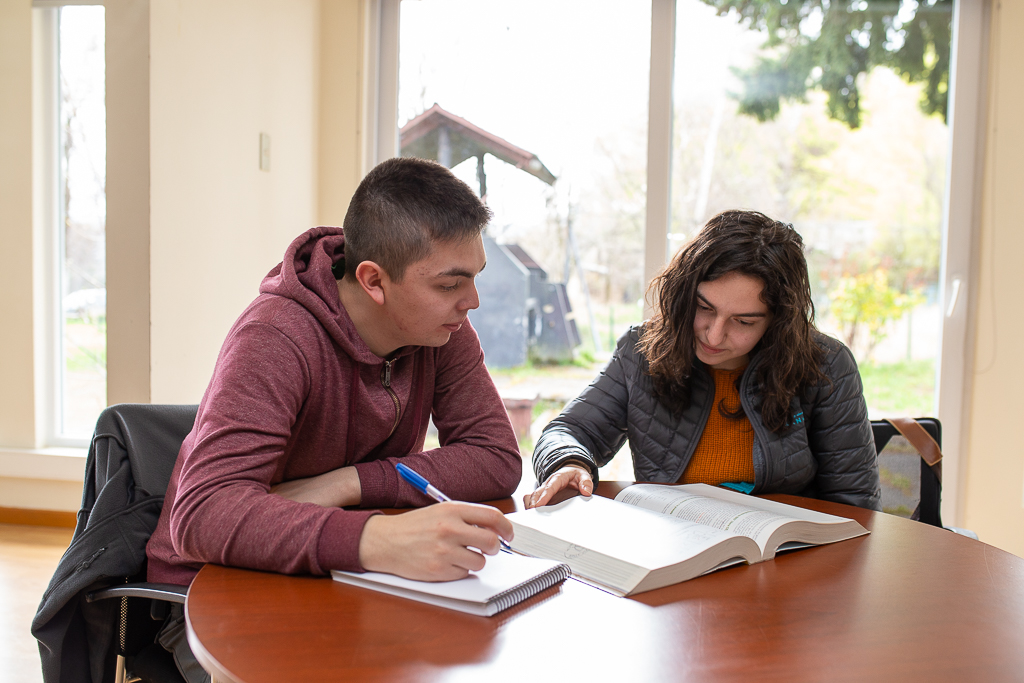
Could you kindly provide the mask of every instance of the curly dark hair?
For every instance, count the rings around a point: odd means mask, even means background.
[[[795,395],[815,383],[828,381],[820,368],[825,353],[814,340],[814,311],[802,238],[791,226],[754,211],[730,210],[713,217],[697,235],[673,257],[672,261],[652,282],[648,291],[656,295],[656,313],[641,332],[639,349],[648,362],[656,396],[676,412],[690,405],[690,385],[696,360],[694,327],[698,284],[736,272],[759,279],[764,284],[760,297],[771,313],[771,319],[764,334],[752,352],[763,356],[756,371],[762,399],[761,411],[763,423],[771,432],[780,433],[791,425],[789,405]]]

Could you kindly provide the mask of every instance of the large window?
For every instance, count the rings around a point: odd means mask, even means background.
[[[714,214],[727,208],[751,208],[792,223],[805,239],[819,328],[848,344],[859,361],[871,417],[934,415],[941,322],[939,283],[942,218],[949,139],[944,118],[952,7],[950,2],[894,3],[881,11],[845,6],[836,8],[802,0],[754,9],[741,2],[719,2],[720,14],[702,0],[677,0],[671,250]],[[900,49],[912,40],[923,55]]]
[[[941,0],[885,6],[832,6],[806,0],[761,4],[676,0],[675,28],[670,255],[715,213],[728,208],[752,208],[794,224],[805,239],[819,328],[849,344],[860,362],[872,417],[934,414],[941,324],[939,280],[941,238],[949,136],[945,121],[952,3]],[[641,315],[644,207],[647,178],[647,80],[651,48],[650,5],[643,3],[544,2],[539,4],[428,0],[401,3],[400,127],[435,104],[537,155],[559,178],[550,188],[511,165],[486,157],[487,201],[496,214],[492,236],[500,242],[519,244],[557,280],[567,281],[586,349],[607,353],[615,336]],[[476,188],[478,161],[470,157],[454,170]],[[581,267],[576,270],[568,229],[571,224]]]
[[[651,12],[649,3],[612,0],[495,0],[428,0],[401,3],[399,126],[404,127],[435,105],[482,131],[488,137],[475,150],[491,149],[482,154],[486,185],[480,185],[479,156],[471,156],[453,167],[455,174],[483,193],[495,215],[489,233],[499,243],[518,246],[544,270],[549,283],[567,283],[584,350],[609,352],[619,331],[641,317],[645,164]],[[526,150],[552,175],[498,158],[504,143]]]
[[[702,0],[652,0],[656,17],[675,15],[671,142],[646,107],[668,106],[664,92],[648,93],[648,83],[667,83],[650,75],[652,58],[669,62],[672,48],[652,21],[652,4],[611,2],[469,2],[457,0],[402,1],[398,120],[404,139],[434,105],[469,124],[535,154],[558,178],[551,187],[493,156],[457,151],[464,140],[449,136],[430,147],[403,149],[403,153],[438,158],[484,196],[496,215],[490,235],[498,242],[519,247],[544,268],[550,281],[565,282],[582,339],[576,365],[591,365],[569,379],[564,365],[501,370],[481,333],[488,362],[502,391],[540,394],[541,421],[554,415],[572,386],[582,389],[611,351],[616,337],[643,317],[645,239],[667,239],[669,256],[715,213],[730,208],[755,209],[790,223],[804,236],[819,329],[848,343],[859,361],[871,417],[935,415],[942,318],[939,279],[949,133],[945,122],[952,2],[942,0],[877,7],[827,5],[807,0],[759,4]],[[669,187],[670,223],[665,232],[645,226],[648,185]],[[670,178],[647,177],[664,171],[648,164],[648,121],[652,138],[671,148]],[[629,459],[617,458],[601,473],[604,478],[630,478]],[[508,346],[510,337],[501,332],[495,344]],[[922,52],[899,50],[908,41]]]
[[[51,160],[51,201],[54,217],[50,243],[53,249],[50,273],[52,285],[52,381],[48,443],[55,445],[76,445],[87,440],[106,401],[105,172],[106,141],[104,31],[105,12],[103,6],[68,6],[37,9],[50,31],[47,40],[56,65],[46,86],[53,92],[55,130],[50,132],[57,141],[55,158]]]

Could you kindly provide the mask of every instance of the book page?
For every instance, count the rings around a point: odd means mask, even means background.
[[[754,496],[706,484],[686,484],[666,487],[674,490],[683,491],[722,501],[735,503],[743,506],[777,514],[781,516],[817,524],[838,525],[850,522],[848,518],[833,515],[780,502]]]
[[[640,484],[629,487],[621,492],[615,499],[620,502],[728,532],[743,535],[753,539],[764,555],[771,534],[781,526],[796,518],[770,511],[756,509],[749,506],[700,495],[682,487]]]
[[[571,543],[578,553],[596,552],[614,558],[623,558],[636,565],[649,570],[670,565],[697,555],[735,535],[706,525],[690,523],[654,514],[640,508],[624,506],[598,496],[574,497],[555,505],[531,509],[506,515],[513,524],[530,527],[547,535]],[[518,545],[513,537],[512,548]]]

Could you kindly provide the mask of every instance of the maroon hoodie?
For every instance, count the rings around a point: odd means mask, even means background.
[[[357,551],[363,526],[374,510],[329,508],[291,501],[270,493],[270,487],[284,481],[315,476],[350,464],[357,468],[362,492],[362,508],[421,506],[431,501],[400,479],[394,467],[399,458],[455,500],[478,501],[507,497],[517,487],[522,471],[516,440],[502,403],[486,369],[478,338],[468,321],[441,347],[403,347],[394,354],[389,389],[384,386],[384,360],[369,351],[341,304],[331,266],[343,257],[344,237],[341,228],[317,227],[300,236],[288,247],[283,261],[264,278],[258,298],[244,311],[228,333],[200,407],[195,426],[182,445],[171,477],[159,523],[147,547],[149,581],[188,584],[204,562],[288,573],[324,574],[332,569],[362,570]],[[432,413],[442,447],[423,452],[424,439]]]

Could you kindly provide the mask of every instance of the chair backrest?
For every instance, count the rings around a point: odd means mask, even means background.
[[[101,411],[90,445],[86,468],[86,477],[76,537],[96,514],[103,517],[116,513],[126,504],[150,497],[163,499],[183,440],[192,429],[198,409],[197,405],[118,404]]]
[[[182,442],[194,425],[198,405],[120,404],[105,409],[99,417],[88,454],[82,502],[75,534],[44,595],[31,628],[39,642],[44,681],[68,683],[106,680],[105,671],[112,666],[116,642],[113,626],[117,624],[116,599],[87,604],[82,594],[141,575],[145,567],[145,547],[156,526],[165,493]]]
[[[92,446],[95,450],[100,440],[106,438],[116,439],[127,452],[131,464],[135,486],[144,489],[149,495],[163,495],[166,490],[181,444],[193,427],[198,409],[198,405],[144,404],[118,404],[105,409],[98,420]]]
[[[904,438],[892,423],[884,420],[871,421],[878,460],[881,482],[883,512],[921,521],[939,527],[943,527],[940,516],[941,488],[940,469],[931,467],[912,444]],[[941,424],[936,418],[915,418],[917,422],[941,448]]]

